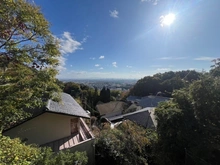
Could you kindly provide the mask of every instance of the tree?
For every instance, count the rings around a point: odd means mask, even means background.
[[[210,74],[213,76],[217,77],[218,76],[219,78],[220,74],[220,58],[216,59],[214,59],[213,62],[214,63],[211,67]]]
[[[195,81],[188,87],[178,90],[173,93],[173,100],[162,104],[156,109],[156,113],[158,124],[157,128],[158,140],[156,151],[159,164],[181,164],[185,164],[188,159],[195,164],[211,164],[216,165],[220,163],[219,155],[220,153],[220,142],[219,138],[220,126],[219,122],[220,118],[220,113],[219,109],[220,105],[220,78],[214,76],[212,74],[203,76],[200,80]]]
[[[170,97],[172,93],[175,89],[180,89],[186,86],[187,86],[194,81],[199,80],[202,74],[193,70],[188,70],[184,71],[180,71],[174,72],[173,71],[162,73],[158,73],[152,76],[147,76],[137,81],[137,82],[134,86],[130,91],[130,95],[142,96],[146,96],[151,94],[155,95],[160,91],[164,97],[165,96]]]
[[[109,89],[105,87],[104,86],[100,92],[100,101],[104,102],[105,103],[110,102],[111,94]]]
[[[27,165],[34,164],[53,165],[57,165],[61,164],[66,165],[78,164],[75,162],[81,163],[81,165],[85,165],[88,161],[88,157],[87,157],[85,152],[71,152],[68,150],[57,153],[52,152],[51,148],[40,148],[34,145],[26,145],[21,142],[18,138],[12,139],[8,137],[2,136],[0,133],[0,147],[1,145],[0,152],[0,163],[1,165],[14,164],[18,164]]]
[[[63,89],[64,92],[69,94],[75,98],[79,96],[81,94],[81,90],[80,85],[73,82],[66,82],[68,83],[64,83],[64,91]]]
[[[0,7],[0,92],[0,109],[1,113],[0,118],[1,124],[4,128],[14,123],[19,119],[25,118],[23,111],[23,109],[39,107],[43,105],[45,101],[54,96],[54,92],[58,92],[60,91],[55,78],[57,72],[56,67],[58,64],[58,58],[60,54],[58,47],[58,43],[49,30],[49,24],[46,20],[38,7],[23,0],[2,0]]]
[[[106,129],[102,130],[99,136],[96,140],[96,164],[100,164],[113,165],[111,164],[120,165],[145,165],[147,164],[148,156],[147,148],[150,144],[150,140],[148,139],[146,135],[147,131],[145,129],[130,121],[125,121],[120,125],[116,128],[112,129]]]

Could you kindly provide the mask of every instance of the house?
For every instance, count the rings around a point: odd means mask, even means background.
[[[141,98],[140,96],[129,96],[125,99],[128,101],[134,102],[138,102]]]
[[[130,96],[125,100],[130,101],[138,103],[136,104],[138,105],[142,107],[142,108],[149,107],[155,107],[161,102],[166,101],[171,99],[167,97],[158,96],[154,96],[150,95],[150,96],[141,97],[135,96]]]
[[[167,101],[171,98],[159,96],[144,96],[146,97],[142,97],[141,100],[140,100],[138,105],[139,105],[144,108],[147,107],[154,107],[159,106],[157,105],[161,102]]]
[[[49,100],[46,106],[40,109],[36,109],[34,115],[30,118],[19,124],[15,126],[3,131],[3,135],[13,138],[19,137],[22,140],[26,142],[26,144],[30,144],[34,143],[40,146],[47,146],[51,147],[54,152],[57,152],[66,149],[70,149],[73,151],[86,151],[89,159],[89,164],[94,164],[94,137],[89,128],[85,123],[84,119],[90,119],[90,117],[82,107],[68,94],[62,92],[61,97],[61,101],[60,103]]]
[[[121,115],[123,110],[125,109],[126,106],[127,108],[127,103],[120,101],[112,101],[110,102],[96,105],[96,108],[99,112],[101,116],[109,117],[112,116]]]
[[[146,128],[148,128],[155,129],[157,125],[157,121],[156,123],[154,112],[155,112],[155,108],[149,107],[129,113],[120,115],[119,116],[107,117],[107,120],[111,122],[112,123],[116,123],[125,120],[130,120]]]

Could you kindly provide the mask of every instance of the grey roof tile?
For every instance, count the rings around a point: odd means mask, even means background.
[[[86,111],[73,99],[70,95],[65,93],[61,93],[61,102],[58,102],[60,103],[50,100],[49,99],[47,106],[47,110],[45,111],[57,113],[70,115],[82,117],[86,118],[90,118]]]

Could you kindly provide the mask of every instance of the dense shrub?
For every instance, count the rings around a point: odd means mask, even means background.
[[[31,164],[48,165],[70,165],[75,164],[86,165],[88,161],[88,159],[85,152],[75,152],[73,153],[68,150],[63,152],[56,153],[52,152],[51,148],[42,148],[32,145],[26,145],[22,143],[20,139],[16,138],[17,139],[11,139],[8,137],[0,135],[0,164],[3,165],[13,164],[18,165],[27,165]]]
[[[150,142],[146,135],[147,131],[145,129],[130,121],[125,121],[120,125],[116,128],[112,129],[106,129],[102,130],[99,136],[96,140],[96,162],[98,165],[100,164],[113,165],[111,164],[120,165],[143,165],[147,164],[148,156],[148,147],[150,144]]]

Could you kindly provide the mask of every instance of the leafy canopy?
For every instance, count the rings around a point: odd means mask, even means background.
[[[96,139],[96,164],[103,164],[103,162],[108,165],[108,164],[125,165],[146,165],[148,160],[148,156],[147,148],[150,144],[151,143],[147,136],[147,130],[130,121],[124,121],[123,123],[116,128],[112,129],[103,129],[100,134]]]
[[[49,30],[49,24],[38,7],[23,0],[2,0],[0,7],[0,92],[0,101],[1,99],[0,108],[1,113],[0,117],[1,125],[5,127],[14,123],[19,119],[23,118],[24,116],[22,109],[38,107],[43,105],[43,101],[52,97],[54,92],[58,92],[59,88],[55,81],[55,77],[57,73],[56,67],[58,64],[58,58],[60,55],[58,44],[57,42]]]
[[[218,72],[220,68],[216,67],[215,70],[213,68],[208,74],[203,76],[200,80],[195,81],[188,87],[178,90],[173,93],[173,98],[170,102],[166,102],[162,104],[156,109],[156,113],[158,124],[157,128],[158,140],[156,149],[156,157],[159,164],[187,164],[187,162],[191,162],[191,164],[219,164],[220,162],[219,156],[220,152],[220,142],[219,138],[220,126],[219,120],[220,114],[220,80]]]
[[[51,148],[40,148],[36,146],[32,145],[26,145],[21,142],[18,138],[12,139],[8,138],[10,137],[2,136],[0,133],[0,163],[1,165],[16,164],[21,165],[19,164],[26,165],[32,165],[36,164],[43,165],[60,165],[58,164],[68,165],[77,164],[77,162],[82,165],[86,165],[88,162],[88,157],[86,156],[86,152],[71,152],[68,150],[57,153],[52,152]]]

